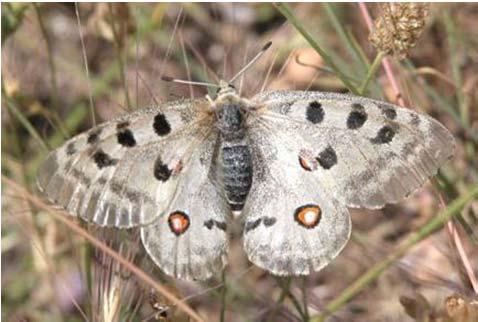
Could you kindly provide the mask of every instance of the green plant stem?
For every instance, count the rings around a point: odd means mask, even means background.
[[[371,80],[376,73],[378,69],[381,65],[381,62],[383,58],[387,54],[381,50],[376,56],[369,69],[368,69],[366,77],[359,90],[359,95],[364,95],[365,92]]]
[[[289,289],[287,292],[288,299],[289,298],[296,309],[301,317],[303,321],[308,321],[309,319],[308,315],[306,313],[303,308],[303,307],[299,301]]]
[[[291,282],[292,282],[292,278],[288,277],[282,278],[280,277],[276,278],[276,279],[282,290],[279,299],[278,304],[283,302],[285,298],[289,298],[290,300],[301,317],[303,321],[307,321],[309,319],[304,312],[301,304],[290,290]],[[275,307],[278,308],[278,306]]]
[[[89,103],[91,116],[93,125],[96,126],[96,119],[93,98],[93,94],[91,86],[91,81],[90,77],[87,57],[83,34],[82,32],[81,25],[79,10],[79,6],[78,3],[75,3],[75,11],[77,23],[78,30],[81,44],[83,60],[88,87],[89,97]]]
[[[460,213],[461,209],[471,200],[478,197],[478,184],[469,188],[467,193],[454,201],[444,210],[441,213],[430,220],[417,232],[412,233],[397,250],[390,254],[382,261],[373,266],[348,287],[344,290],[333,300],[326,305],[323,313],[312,317],[310,321],[324,321],[326,317],[340,309],[344,305],[376,279],[389,267],[396,261],[406,254],[409,249],[416,244],[441,228],[449,220]]]
[[[323,3],[322,5],[325,9],[325,11],[331,23],[338,35],[342,42],[345,46],[351,57],[359,64],[357,65],[360,69],[360,73],[363,74],[367,66],[367,62],[362,59],[360,53],[354,45],[353,41],[350,39],[349,35],[345,29],[343,23],[339,20],[337,16],[334,8],[335,4],[333,5],[329,3]]]
[[[274,315],[276,314],[280,304],[284,301],[285,298],[289,298],[294,306],[304,322],[308,320],[308,316],[307,315],[303,309],[303,307],[299,301],[290,290],[291,283],[292,281],[291,277],[284,277],[286,278],[277,277],[276,279],[282,290],[278,301],[274,311],[273,310]]]
[[[348,39],[350,39],[351,44],[355,49],[355,50],[358,54],[360,58],[360,61],[368,68],[370,67],[370,63],[369,59],[361,46],[358,41],[354,34],[353,34],[351,30],[347,29],[347,33]]]
[[[461,70],[460,56],[459,36],[456,26],[448,10],[443,14],[443,19],[447,35],[448,47],[450,58],[452,75],[456,91],[456,95],[460,119],[466,131],[470,130],[470,100],[463,90],[463,76]],[[465,142],[465,149],[467,157],[470,161],[475,160],[476,153],[474,145],[470,142]]]
[[[272,308],[268,314],[266,318],[262,319],[265,321],[275,321],[277,320],[276,316],[278,312],[281,308],[283,304],[283,303],[287,297],[289,292],[290,281],[291,281],[290,277],[283,278],[276,277],[276,282],[280,285],[281,289],[281,293],[280,293],[279,297]]]
[[[11,139],[9,136],[8,140],[13,143],[12,150],[13,148],[13,154],[15,158],[20,159],[23,157],[22,154],[22,145],[20,144],[20,140],[17,132],[16,129],[15,123],[11,122],[10,122],[4,127],[2,127],[2,133],[4,136],[3,138],[7,137],[6,136],[7,128],[11,128]],[[2,94],[4,99],[8,98],[7,97],[6,91],[4,87],[3,75],[2,74],[1,81],[1,88]],[[13,113],[10,108],[7,108],[6,112],[7,111],[9,118],[13,118]],[[4,152],[3,142],[2,140],[2,152]]]
[[[334,62],[330,56],[324,51],[314,39],[310,33],[306,30],[301,22],[295,17],[286,4],[282,3],[275,3],[276,8],[278,9],[299,32],[307,41],[319,54],[323,59],[328,66],[334,71],[344,84],[352,93],[357,94],[359,93],[356,87],[348,80],[348,76],[343,73]]]
[[[457,41],[457,33],[455,25],[448,11],[446,11],[443,17],[444,22],[447,35],[451,65],[452,74],[455,85],[457,98],[459,109],[461,119],[464,126],[468,128],[469,120],[468,109],[463,91],[462,92],[463,84],[462,77],[460,69],[460,65],[458,55],[459,51]]]

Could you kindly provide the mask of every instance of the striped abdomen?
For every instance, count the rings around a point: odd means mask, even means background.
[[[220,162],[224,189],[230,206],[232,211],[238,211],[242,209],[252,184],[252,160],[245,133],[245,129],[243,125],[243,116],[239,105],[226,105],[218,115],[218,123],[221,136],[220,155]]]
[[[252,165],[250,152],[248,146],[245,144],[234,144],[232,145],[222,146],[221,150],[222,158],[223,182],[229,204],[232,210],[241,210],[247,197],[249,191],[252,183]]]

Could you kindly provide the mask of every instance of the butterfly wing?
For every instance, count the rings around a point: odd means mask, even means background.
[[[187,168],[192,155],[191,151],[207,136],[210,120],[203,115],[205,100],[180,101],[157,107],[138,111],[103,124],[73,138],[56,150],[52,151],[39,170],[38,179],[38,186],[50,200],[66,209],[69,213],[101,226],[118,227],[131,227],[150,223],[166,209],[173,193],[181,180],[179,173]]]
[[[325,266],[339,253],[349,238],[351,226],[347,206],[376,208],[399,200],[423,184],[453,154],[454,140],[445,128],[430,117],[388,104],[368,99],[339,94],[300,92],[270,92],[255,97],[252,101],[257,106],[249,116],[247,125],[254,163],[254,175],[252,187],[243,210],[244,221],[244,243],[249,259],[257,265],[279,275],[308,274]]]
[[[268,122],[252,116],[248,119],[251,121],[248,132],[253,160],[254,173],[252,186],[242,212],[245,221],[244,228],[244,247],[249,259],[258,266],[268,270],[277,275],[304,275],[318,270],[328,264],[342,249],[349,238],[351,229],[350,217],[347,208],[334,197],[332,187],[318,180],[298,166],[294,149],[299,149],[300,143],[296,141],[296,135],[269,127]]]
[[[259,112],[262,119],[271,127],[294,136],[296,142],[300,142],[292,153],[303,170],[333,189],[334,196],[349,207],[379,208],[388,203],[395,203],[421,186],[429,178],[435,174],[440,166],[453,155],[455,143],[453,137],[445,127],[429,116],[417,113],[411,110],[371,99],[342,94],[313,92],[277,92],[262,93],[253,99],[258,105],[263,107]]]
[[[215,171],[214,163],[216,144],[215,136],[210,136],[194,153],[191,165],[182,175],[184,179],[178,187],[164,215],[157,218],[153,224],[141,228],[141,234],[143,245],[156,264],[166,273],[177,278],[203,280],[222,269],[226,263],[227,245],[226,224],[226,218],[230,211],[226,199],[211,179]]]

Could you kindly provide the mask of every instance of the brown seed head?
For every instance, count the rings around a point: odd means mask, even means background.
[[[409,50],[415,46],[424,28],[429,9],[429,5],[424,3],[386,3],[381,6],[381,16],[375,20],[375,24],[373,29],[370,34],[369,39],[373,46],[379,50],[395,56],[400,59],[406,58]]]

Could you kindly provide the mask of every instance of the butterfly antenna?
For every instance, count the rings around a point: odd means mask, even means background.
[[[263,46],[263,47],[255,57],[251,59],[251,61],[244,66],[229,82],[230,85],[232,83],[239,77],[251,66],[259,59],[272,44],[272,42],[270,41]]]
[[[177,79],[172,77],[166,76],[162,76],[161,78],[163,81],[179,83],[184,84],[200,86],[213,87],[221,87],[217,84],[204,82],[200,82],[185,80]]]

